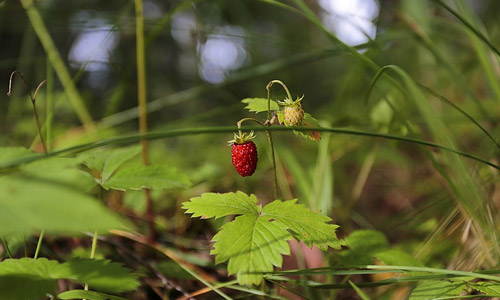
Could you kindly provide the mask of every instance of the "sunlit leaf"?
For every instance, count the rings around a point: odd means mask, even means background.
[[[327,250],[328,246],[338,250],[344,243],[338,240],[335,232],[338,225],[326,224],[332,219],[319,213],[312,211],[301,204],[297,204],[295,200],[284,201],[276,200],[262,208],[262,214],[270,217],[276,221],[285,225],[291,232],[296,239],[303,242],[310,247],[314,245],[323,250]]]
[[[248,111],[258,113],[263,112],[267,112],[268,108],[268,100],[265,98],[247,98],[240,101],[246,104],[245,109],[250,110]],[[277,111],[279,110],[279,106],[277,102],[271,99],[270,103],[270,107],[271,111]]]
[[[218,194],[210,193],[204,194],[200,197],[191,198],[189,202],[183,203],[183,208],[194,217],[198,216],[209,217],[219,217],[236,214],[243,215],[222,226],[222,230],[214,236],[214,248],[210,253],[216,255],[216,263],[228,262],[228,274],[237,274],[239,283],[244,285],[259,284],[262,279],[262,272],[269,272],[273,270],[273,266],[281,267],[282,263],[282,254],[289,254],[290,250],[287,241],[294,237],[310,246],[314,244],[323,249],[330,247],[338,249],[343,244],[336,236],[335,230],[338,226],[331,224],[325,224],[332,219],[318,213],[311,211],[302,205],[296,204],[296,200],[284,201],[277,200],[263,207],[256,205],[257,199],[253,194],[249,196],[240,191],[236,193]]]
[[[282,254],[290,254],[290,249],[287,240],[292,238],[284,225],[278,222],[270,222],[270,217],[266,216],[260,216],[256,213],[237,217],[234,221],[225,224],[220,232],[215,235],[213,239],[215,243],[211,254],[216,255],[216,263],[221,263],[229,260],[228,269],[228,274],[237,274],[238,280],[240,284],[249,285],[253,284],[258,285],[262,281],[262,276],[261,272],[269,272],[273,270],[273,266],[281,267],[282,263]]]
[[[202,216],[208,218],[214,217],[218,218],[229,215],[250,214],[254,214],[258,212],[256,205],[257,199],[253,194],[249,196],[242,192],[239,191],[235,193],[226,193],[222,194],[214,193],[205,193],[198,197],[191,198],[189,202],[184,202],[182,208],[187,210],[186,213],[193,213],[192,217],[198,217]]]

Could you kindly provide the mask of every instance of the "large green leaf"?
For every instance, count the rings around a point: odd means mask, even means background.
[[[106,181],[101,181],[100,183],[103,188],[107,189],[124,190],[122,191],[130,190],[151,189],[155,190],[181,188],[185,188],[189,187],[191,183],[188,177],[183,173],[172,167],[159,165],[136,165],[134,166],[129,166],[120,169]]]
[[[326,224],[332,219],[321,214],[310,210],[301,204],[297,204],[297,199],[285,201],[276,200],[262,208],[262,214],[270,217],[276,221],[285,225],[292,233],[297,240],[302,241],[307,245],[311,247],[315,244],[319,249],[325,250],[329,247],[339,249],[344,243],[338,240],[335,231],[338,225]]]
[[[459,295],[466,287],[465,282],[452,282],[445,280],[427,280],[429,281],[424,281],[420,284],[413,290],[409,300],[427,300],[442,297],[455,297]]]
[[[273,266],[282,266],[282,254],[290,254],[290,249],[287,240],[292,238],[284,225],[278,222],[269,222],[270,217],[266,216],[261,216],[256,213],[237,217],[234,221],[227,223],[223,226],[221,231],[214,236],[213,241],[215,241],[214,248],[210,253],[216,255],[216,263],[221,263],[229,260],[228,269],[228,274],[236,274],[240,284],[248,285],[253,284],[260,284],[262,277],[262,272],[269,272],[273,270]]]
[[[122,228],[130,224],[94,199],[76,189],[67,186],[63,184],[59,184],[34,178],[10,177],[0,179],[0,235],[21,234],[30,234],[39,233],[43,228],[47,233],[58,234],[73,234],[85,231],[95,231],[104,232],[110,229]]]
[[[210,218],[213,217],[218,218],[229,215],[249,214],[253,214],[258,212],[256,207],[257,199],[253,194],[249,196],[242,192],[238,191],[239,192],[222,194],[216,193],[205,193],[198,197],[191,198],[189,202],[184,202],[182,208],[187,210],[186,213],[193,213],[192,217],[198,217],[202,216],[206,218]]]

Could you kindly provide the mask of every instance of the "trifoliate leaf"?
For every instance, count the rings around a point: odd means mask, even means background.
[[[238,191],[239,192],[222,194],[216,193],[205,193],[198,197],[191,198],[189,202],[184,202],[182,208],[188,210],[184,213],[194,214],[190,217],[198,217],[202,216],[206,218],[210,218],[213,217],[218,218],[229,215],[250,214],[256,214],[259,212],[256,207],[257,199],[253,194],[249,196],[242,192]]]
[[[250,110],[248,111],[258,113],[261,112],[267,112],[268,108],[268,100],[265,98],[247,98],[240,101],[246,104],[245,109]],[[277,111],[279,110],[279,106],[277,102],[271,99],[270,104],[270,110],[273,111]]]
[[[237,274],[238,282],[243,285],[260,284],[262,277],[262,272],[271,272],[274,266],[280,267],[282,264],[282,254],[290,255],[290,249],[287,241],[292,238],[284,225],[278,222],[270,222],[270,217],[256,214],[249,214],[237,217],[234,221],[224,224],[221,231],[214,236],[213,241],[215,241],[214,248],[210,253],[216,255],[216,263],[221,263],[229,260],[228,269],[229,274]]]
[[[60,264],[58,268],[53,270],[52,276],[78,281],[82,284],[88,284],[92,289],[117,293],[134,290],[139,286],[136,276],[132,274],[131,270],[124,268],[121,264],[112,262],[108,260],[100,260],[79,258],[70,260],[64,263]]]
[[[262,208],[262,214],[270,217],[286,226],[297,240],[302,241],[311,248],[314,244],[324,251],[329,247],[336,249],[340,249],[344,242],[338,241],[335,230],[339,226],[325,223],[332,220],[328,217],[310,210],[301,204],[296,204],[297,199],[285,201],[276,200]]]
[[[151,189],[156,190],[166,189],[185,188],[189,187],[191,183],[188,177],[173,167],[158,165],[136,165],[134,166],[128,166],[119,170],[106,181],[101,181],[100,183],[103,188],[120,190],[124,191],[129,190]]]
[[[42,230],[52,234],[74,234],[86,231],[94,231],[105,232],[110,229],[122,228],[130,224],[108,209],[95,199],[76,189],[67,186],[63,184],[59,184],[34,178],[12,177],[0,178],[0,236],[14,234],[24,234],[28,235],[38,233]]]
[[[466,287],[465,282],[452,282],[445,280],[428,280],[424,281],[420,284],[413,290],[409,300],[425,300],[443,297],[457,297]]]
[[[257,199],[253,194],[249,196],[240,191],[236,193],[218,194],[210,193],[204,194],[200,197],[196,197],[183,204],[183,208],[194,217],[200,216],[209,217],[220,217],[235,214],[241,214],[234,221],[225,224],[220,232],[213,237],[214,247],[211,253],[215,255],[218,264],[229,260],[228,269],[229,274],[237,274],[238,280],[242,285],[259,284],[262,279],[262,272],[271,272],[274,266],[280,267],[282,263],[282,254],[289,254],[290,250],[287,241],[294,237],[310,246],[314,244],[323,249],[330,247],[338,249],[343,243],[337,239],[335,230],[338,226],[324,223],[332,219],[309,210],[304,205],[296,204],[296,200],[284,201],[277,200],[262,208],[256,205]]]
[[[98,300],[126,300],[128,299],[107,294],[105,294],[93,291],[79,290],[71,290],[62,293],[58,295],[58,299],[66,300],[73,299],[77,299]]]

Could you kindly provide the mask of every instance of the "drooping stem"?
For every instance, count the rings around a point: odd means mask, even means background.
[[[27,93],[30,98],[33,108],[34,115],[38,133],[45,154],[46,152],[47,154],[47,148],[42,134],[41,127],[38,114],[36,107],[36,98],[38,93],[40,89],[46,82],[46,80],[43,80],[37,87],[34,94],[32,94],[27,83],[26,82],[23,73],[17,71],[13,71],[10,76],[9,82],[9,86],[7,95],[10,97],[12,94],[12,84],[14,75],[17,74],[21,77],[22,81]]]
[[[270,81],[266,87],[266,88],[268,91],[268,118],[269,120],[270,104],[270,96],[269,98],[270,89],[274,83],[277,83],[281,85],[284,89],[287,95],[287,96],[290,100],[294,100],[293,99],[289,90],[285,84],[282,81],[278,80],[274,80]]]
[[[146,72],[145,53],[144,30],[143,4],[142,0],[135,0],[136,40],[137,79],[139,118],[139,130],[141,134],[146,134],[148,130],[147,121],[147,107],[146,84]],[[146,201],[146,205],[147,207],[145,215],[148,223],[149,233],[149,238],[151,242],[154,242],[156,238],[156,233],[154,221],[155,214],[154,213],[154,205],[152,200],[150,191],[146,189],[144,190]],[[144,165],[149,165],[148,150],[148,139],[141,139],[142,155],[142,160]]]

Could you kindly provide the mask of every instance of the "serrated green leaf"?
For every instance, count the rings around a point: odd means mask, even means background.
[[[185,214],[194,214],[190,217],[198,217],[202,216],[206,218],[210,218],[213,217],[218,218],[229,215],[250,214],[256,214],[259,212],[256,207],[257,199],[253,194],[249,196],[239,190],[237,193],[226,193],[222,194],[216,193],[205,193],[198,197],[191,198],[189,202],[184,202],[182,208],[187,210]]]
[[[276,200],[266,205],[262,210],[262,214],[270,217],[280,223],[284,224],[286,228],[290,229],[294,237],[298,240],[303,242],[310,247],[314,245],[325,251],[329,246],[335,249],[340,249],[344,242],[339,241],[336,235],[336,231],[337,225],[327,224],[331,219],[328,217],[310,210],[303,205],[296,203],[297,199],[285,201]]]
[[[427,280],[429,281],[424,281],[420,284],[413,290],[409,300],[427,300],[442,297],[455,297],[459,295],[466,287],[465,282],[452,282],[445,280]]]
[[[135,166],[128,166],[119,170],[105,182],[100,182],[101,186],[106,189],[112,189],[125,191],[130,190],[150,189],[154,190],[183,188],[187,188],[191,185],[189,178],[184,174],[172,167],[157,165],[137,165]]]
[[[103,182],[106,182],[111,176],[121,165],[139,154],[141,151],[140,145],[131,147],[116,149],[106,158],[102,171],[101,177]]]
[[[268,100],[265,98],[247,98],[240,101],[246,104],[245,109],[250,110],[248,111],[258,113],[261,112],[267,112],[268,108]],[[270,103],[270,107],[271,111],[277,111],[279,110],[279,106],[277,102],[271,99]]]
[[[216,263],[221,263],[229,260],[228,269],[228,274],[236,274],[240,284],[245,285],[258,285],[262,280],[262,272],[269,272],[273,270],[273,266],[282,266],[282,254],[290,255],[290,249],[287,241],[292,238],[284,225],[279,222],[270,222],[271,217],[267,216],[260,216],[257,214],[238,216],[235,220],[222,226],[222,230],[214,236],[213,241],[215,241],[214,248],[210,253],[216,255]]]
[[[126,300],[128,299],[107,294],[105,294],[93,291],[77,290],[70,290],[72,291],[67,291],[62,293],[58,295],[58,298],[63,300],[74,299],[78,299],[99,300]]]
[[[33,179],[27,179],[20,177],[9,177],[0,179],[0,235],[21,234],[32,234],[39,233],[43,228],[47,233],[56,234],[75,234],[84,231],[94,231],[105,232],[110,229],[115,229],[130,226],[128,222],[112,212],[99,202],[76,189],[60,184]]]
[[[124,268],[121,264],[112,262],[108,260],[98,260],[92,259],[76,258],[60,264],[58,268],[52,271],[52,275],[58,278],[62,278],[74,280],[84,284],[88,284],[92,289],[117,293],[134,290],[139,286],[136,276],[132,274],[131,270]]]
[[[473,289],[486,294],[493,297],[500,297],[500,283],[496,282],[478,281],[480,282],[469,282],[468,285],[473,288]]]

